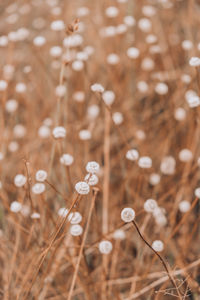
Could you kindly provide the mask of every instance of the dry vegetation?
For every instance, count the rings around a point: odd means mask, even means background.
[[[196,0],[75,0],[38,0],[22,1],[1,0],[0,5],[0,74],[0,228],[0,299],[11,300],[35,299],[40,300],[94,300],[171,299],[200,300],[200,249],[199,212],[200,184],[199,180],[200,154],[200,72],[200,32],[200,3]]]

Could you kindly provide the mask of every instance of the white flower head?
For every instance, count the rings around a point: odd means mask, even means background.
[[[37,183],[33,185],[32,188],[32,192],[35,194],[42,194],[45,190],[45,185],[42,183]]]
[[[113,238],[116,240],[124,240],[126,237],[125,231],[121,229],[117,229],[113,234]]]
[[[38,170],[36,173],[35,177],[37,181],[43,182],[44,181],[47,179],[47,172],[43,170]]]
[[[179,208],[180,212],[185,213],[189,211],[191,207],[191,205],[189,201],[184,200],[179,203]]]
[[[98,177],[94,174],[89,173],[85,176],[84,180],[91,186],[95,186],[98,182],[99,181]]]
[[[99,164],[95,161],[91,161],[89,162],[88,162],[86,166],[86,170],[88,173],[92,173],[93,174],[98,173],[100,168]]]
[[[113,91],[110,91],[108,90],[104,92],[103,91],[102,98],[106,105],[112,105],[112,103],[113,103],[115,99],[115,95]]]
[[[15,213],[16,213],[20,212],[22,208],[22,204],[17,201],[13,201],[10,206],[10,210]]]
[[[79,224],[82,220],[82,215],[78,212],[73,212],[69,214],[68,219],[72,225]]]
[[[100,253],[105,254],[109,254],[112,250],[113,247],[111,242],[106,240],[104,240],[100,242],[99,245],[99,249]]]
[[[90,189],[89,185],[85,182],[83,181],[81,182],[76,183],[75,188],[77,192],[78,193],[82,195],[85,195],[89,193]]]
[[[135,149],[131,149],[127,151],[126,156],[127,159],[133,161],[137,160],[139,158],[139,154],[137,150]]]
[[[156,207],[157,209],[157,202],[153,199],[149,199],[145,201],[144,206],[144,210],[147,212],[152,213],[155,209]]]
[[[68,154],[63,154],[60,158],[60,163],[66,166],[68,166],[72,165],[72,164],[74,161],[74,159],[72,155]]]
[[[92,91],[95,92],[103,93],[104,92],[104,88],[101,84],[97,83],[96,83],[92,85],[91,88]]]
[[[140,168],[145,168],[145,169],[153,167],[152,166],[152,160],[151,158],[147,156],[142,156],[144,157],[140,157],[138,163],[138,164]]]
[[[80,224],[74,224],[76,225],[72,225],[70,228],[70,234],[73,236],[79,236],[83,233],[83,229],[82,226],[78,225]]]
[[[27,180],[27,179],[24,175],[20,174],[17,174],[14,179],[14,182],[15,186],[20,187],[24,186]]]
[[[134,220],[135,216],[135,211],[131,208],[124,208],[121,212],[121,218],[124,222],[129,223],[127,222],[132,222]]]
[[[199,67],[200,65],[200,58],[198,57],[191,57],[189,61],[189,65],[195,67]]]
[[[155,240],[154,242],[153,240],[152,247],[153,249],[158,252],[162,252],[164,250],[164,246],[163,242],[159,240]]]
[[[60,126],[56,127],[53,129],[53,134],[54,138],[58,139],[59,138],[65,138],[66,136],[66,129],[64,127]]]

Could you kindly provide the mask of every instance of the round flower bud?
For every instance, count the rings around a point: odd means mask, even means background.
[[[66,129],[64,127],[60,126],[56,127],[53,129],[53,134],[54,138],[58,139],[59,138],[65,138],[66,136]]]
[[[180,107],[176,109],[174,113],[174,117],[177,121],[181,121],[185,119],[186,117],[186,113],[185,109],[184,109],[181,107]]]
[[[0,36],[0,47],[6,47],[8,44],[8,37],[6,36]]]
[[[89,15],[90,11],[88,7],[79,7],[77,10],[77,16],[80,17],[84,17],[88,15]]]
[[[99,245],[99,249],[100,253],[105,254],[109,254],[112,250],[113,247],[111,242],[106,240],[104,240],[100,242]]]
[[[144,81],[139,81],[137,84],[137,88],[140,92],[144,93],[148,91],[149,89],[149,88],[148,84]]]
[[[10,210],[15,213],[16,213],[20,212],[22,208],[22,204],[17,201],[13,201],[10,206]]]
[[[83,231],[83,228],[78,224],[74,225],[73,224],[70,228],[70,234],[73,236],[78,236],[82,235]]]
[[[198,198],[200,198],[200,188],[196,188],[195,191],[195,196]]]
[[[99,114],[100,110],[98,105],[94,104],[89,106],[87,111],[88,115],[89,118],[91,119],[95,119]]]
[[[54,46],[50,48],[50,54],[52,57],[56,57],[57,58],[61,56],[62,52],[62,48],[59,46]]]
[[[127,56],[132,59],[135,59],[139,57],[140,53],[139,49],[134,47],[129,47],[131,48],[128,48],[127,52]]]
[[[75,60],[72,64],[72,69],[75,71],[79,71],[83,70],[84,66],[84,63],[80,60]]]
[[[114,53],[112,53],[108,55],[107,58],[107,63],[111,65],[115,65],[119,63],[119,59],[120,60],[118,55]]]
[[[64,95],[65,95],[67,90],[65,85],[58,85],[56,88],[55,92],[56,96],[60,97],[64,97]]]
[[[107,7],[105,11],[106,16],[110,18],[114,18],[114,17],[118,16],[119,12],[118,8],[114,6],[109,6],[111,7]]]
[[[142,13],[147,17],[152,17],[156,14],[156,10],[153,6],[149,5],[146,5],[142,7]]]
[[[64,218],[65,217],[67,216],[69,210],[67,208],[63,207],[58,210],[58,214],[59,216]]]
[[[155,216],[155,220],[156,224],[162,227],[166,225],[167,223],[167,217],[166,219],[165,215],[161,214],[159,214]]]
[[[139,158],[139,154],[137,150],[135,149],[131,149],[127,151],[126,156],[127,159],[133,161],[137,160]]]
[[[72,225],[79,224],[82,220],[82,215],[78,212],[73,212],[75,213],[70,213],[68,217],[68,219]]]
[[[89,185],[85,182],[83,181],[84,182],[80,182],[76,183],[75,188],[77,192],[78,193],[82,195],[85,195],[89,193],[90,189]]]
[[[10,113],[13,113],[18,107],[18,103],[15,99],[11,99],[7,101],[5,105],[6,111]]]
[[[151,58],[145,58],[142,60],[141,67],[142,69],[147,71],[151,71],[154,67],[155,63],[154,62]]]
[[[14,136],[17,138],[23,138],[25,136],[26,132],[26,128],[21,124],[17,124],[17,126],[16,124],[13,130]]]
[[[40,214],[36,212],[34,212],[31,216],[32,219],[40,219]]]
[[[168,90],[168,88],[167,84],[163,83],[158,83],[155,88],[155,92],[159,94],[159,95],[163,95],[167,94]]]
[[[147,212],[152,213],[155,209],[156,207],[157,209],[157,202],[153,199],[149,199],[145,201],[144,206],[144,210]]]
[[[149,180],[150,184],[154,186],[155,185],[159,184],[160,180],[160,175],[156,173],[152,173],[150,176]]]
[[[112,118],[114,122],[116,125],[120,125],[123,121],[123,117],[122,113],[118,112],[114,112],[116,113],[113,113]]]
[[[179,153],[179,159],[183,162],[187,162],[191,160],[192,160],[193,156],[193,152],[192,154],[191,150],[187,149],[182,149]]]
[[[8,85],[6,81],[4,80],[0,80],[0,91],[5,91],[6,90]]]
[[[186,98],[186,100],[190,108],[191,106],[191,108],[198,107],[200,104],[200,97],[196,95],[191,96],[193,95],[189,96]]]
[[[34,45],[38,47],[42,47],[46,42],[46,41],[45,37],[41,36],[38,36],[34,38],[33,43]]]
[[[151,168],[152,166],[152,159],[150,157],[146,156],[142,157],[140,157],[138,161],[138,163],[139,167],[147,169],[145,168]]]
[[[11,141],[8,146],[9,151],[12,152],[16,152],[19,148],[19,144],[17,142],[13,141]]]
[[[121,217],[122,221],[127,222],[125,223],[132,222],[134,220],[135,216],[135,211],[131,208],[124,208],[121,212]]]
[[[155,240],[154,242],[153,240],[152,247],[153,249],[158,252],[162,252],[164,250],[164,246],[163,242],[159,240]]]
[[[179,208],[180,212],[185,213],[189,211],[191,206],[190,202],[185,200],[181,201],[179,204]]]
[[[74,93],[73,94],[73,98],[75,101],[80,103],[84,101],[85,99],[85,93],[82,91],[78,91]]]
[[[20,187],[24,186],[27,180],[27,179],[24,175],[20,174],[19,174],[15,176],[14,181],[15,186]]]
[[[200,66],[200,58],[198,57],[192,57],[189,61],[189,65],[195,67],[196,67]]]
[[[63,154],[60,158],[60,163],[66,166],[70,166],[74,161],[74,159],[72,155],[68,154]]]
[[[105,93],[104,91],[102,95],[103,101],[104,101],[106,105],[112,105],[112,103],[113,103],[115,99],[115,95],[113,91],[105,91]]]
[[[138,27],[139,27],[141,31],[145,32],[149,32],[151,30],[152,26],[152,24],[150,20],[146,18],[143,18],[139,20],[138,23]]]
[[[79,133],[79,138],[82,140],[87,140],[91,139],[91,132],[88,130],[81,130]]]
[[[47,172],[43,170],[38,170],[36,173],[35,177],[37,181],[44,182],[47,178]]]
[[[145,132],[142,130],[137,130],[136,133],[136,137],[140,140],[145,140],[146,136]]]
[[[182,82],[188,84],[190,83],[192,79],[190,75],[186,74],[183,74],[181,77]]]
[[[84,179],[87,183],[88,182],[89,185],[92,186],[96,185],[98,182],[99,181],[97,176],[94,174],[91,175],[89,172],[85,177]]]
[[[38,130],[38,133],[39,137],[44,138],[48,138],[50,136],[51,132],[49,128],[46,126],[45,125],[41,126]]]
[[[45,185],[42,183],[37,183],[33,185],[32,188],[32,192],[35,194],[42,194],[45,190]]]
[[[161,172],[166,175],[170,175],[174,174],[176,165],[176,163],[175,159],[171,156],[167,156],[163,158],[161,163],[160,168]]]
[[[181,42],[183,43],[181,44],[183,49],[188,51],[192,49],[193,47],[193,43],[189,40],[185,40]]]
[[[22,93],[26,92],[26,88],[27,89],[25,84],[21,82],[19,83],[17,83],[15,89],[17,93]]]
[[[54,31],[61,31],[65,29],[65,25],[63,21],[61,20],[55,20],[57,21],[53,21],[51,24],[51,29]]]
[[[94,174],[99,172],[99,168],[100,168],[99,164],[95,161],[91,161],[87,163],[86,167],[86,171],[89,173],[90,173]]]
[[[91,88],[92,91],[95,92],[103,93],[104,92],[104,88],[101,84],[97,83],[96,83],[92,85]]]
[[[113,238],[116,240],[124,240],[126,237],[125,231],[120,229],[116,230],[113,234]]]
[[[156,35],[152,34],[148,34],[146,38],[146,42],[149,44],[153,44],[154,43],[158,41],[156,40],[158,40]]]
[[[136,22],[133,16],[128,15],[126,16],[125,16],[123,20],[125,24],[129,27],[131,27],[135,25],[136,23]]]

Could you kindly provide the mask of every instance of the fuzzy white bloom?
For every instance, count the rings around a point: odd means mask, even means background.
[[[67,89],[65,85],[58,85],[55,90],[55,92],[56,96],[60,97],[64,97],[64,96],[66,93]]]
[[[124,240],[126,237],[125,231],[121,229],[117,229],[113,234],[113,238],[116,240]]]
[[[37,183],[33,185],[32,188],[32,192],[35,194],[42,194],[45,190],[45,185],[42,183]]]
[[[191,206],[190,202],[185,200],[181,201],[179,204],[179,208],[180,212],[185,213],[189,211]]]
[[[104,101],[106,105],[112,105],[113,101],[114,103],[115,97],[115,93],[112,91],[108,90],[104,92],[103,92],[102,96],[103,100]]]
[[[186,74],[182,74],[181,77],[182,82],[187,83],[185,84],[189,84],[190,83],[192,79],[190,75]]]
[[[77,16],[80,17],[84,17],[88,15],[89,15],[90,11],[88,7],[79,7],[77,10]]]
[[[146,156],[142,157],[140,157],[138,161],[138,163],[139,167],[147,169],[145,168],[151,168],[152,166],[152,159],[150,157]]]
[[[37,181],[44,182],[47,178],[47,172],[43,170],[38,170],[36,173],[35,177]]]
[[[137,88],[140,92],[144,93],[148,91],[149,89],[149,88],[148,84],[144,81],[139,81],[137,84]]]
[[[147,17],[153,17],[156,13],[156,8],[150,5],[146,5],[142,7],[142,13]]]
[[[84,180],[91,186],[93,186],[97,184],[99,180],[97,176],[94,174],[91,175],[91,173],[89,173],[85,176]]]
[[[183,121],[186,117],[186,112],[184,108],[180,107],[179,107],[175,110],[174,114],[174,118],[178,121]]]
[[[11,141],[8,146],[9,151],[12,152],[16,152],[19,148],[19,144],[17,142],[13,141]]]
[[[124,119],[122,113],[118,112],[114,112],[116,113],[113,113],[112,118],[114,122],[116,125],[120,125],[123,121]]]
[[[51,24],[51,29],[54,31],[61,31],[65,29],[65,25],[63,21],[61,20],[55,20],[57,21],[53,21]]]
[[[148,58],[145,58],[143,59],[141,64],[141,68],[146,71],[150,71],[153,70],[153,69],[155,65],[154,61],[150,58],[146,57]]]
[[[83,48],[85,49],[83,49],[85,53],[89,56],[91,56],[95,51],[94,47],[89,45],[85,47]]]
[[[146,136],[145,132],[142,130],[137,130],[135,134],[137,138],[137,139],[141,140],[145,140]]]
[[[161,162],[160,169],[162,173],[166,175],[170,175],[174,174],[176,165],[176,163],[175,159],[171,156],[167,156],[163,158]]]
[[[110,18],[113,18],[118,16],[119,12],[118,8],[114,6],[109,6],[111,7],[107,7],[105,11],[106,16]]]
[[[139,20],[138,23],[138,27],[139,27],[141,31],[145,32],[149,32],[151,30],[152,26],[152,24],[150,20],[146,18],[143,18]]]
[[[17,201],[13,201],[10,206],[10,210],[15,213],[16,213],[20,212],[22,208],[22,204]]]
[[[101,84],[97,83],[96,83],[92,85],[91,88],[92,91],[95,92],[103,93],[104,92],[104,88]]]
[[[146,42],[149,44],[153,44],[153,43],[157,42],[157,36],[153,34],[148,34],[146,38]]]
[[[26,134],[26,128],[21,124],[17,124],[13,129],[13,133],[16,138],[23,138]]]
[[[191,50],[193,48],[193,44],[192,41],[188,40],[184,40],[184,42],[183,40],[181,44],[183,49],[187,51]]]
[[[125,16],[123,20],[125,24],[129,27],[131,27],[135,25],[136,23],[135,18],[132,16],[129,15]]]
[[[5,91],[6,90],[8,85],[6,81],[4,80],[0,80],[0,91]]]
[[[26,88],[27,89],[25,84],[21,82],[19,83],[17,83],[15,89],[17,93],[22,93],[26,92]]]
[[[189,61],[189,65],[195,67],[196,67],[200,66],[200,58],[198,57],[192,57]]]
[[[81,227],[79,224],[75,224],[77,225],[72,225],[70,228],[70,234],[73,236],[78,236],[82,235],[83,231],[82,225]]]
[[[24,186],[27,180],[27,179],[24,175],[20,174],[17,174],[14,179],[14,182],[15,186],[20,187]]]
[[[92,105],[90,105],[87,110],[88,117],[91,119],[95,119],[99,114],[100,110],[98,105],[94,104]]]
[[[127,30],[127,25],[123,24],[119,24],[116,28],[116,33],[120,35],[121,34],[125,33]]]
[[[197,198],[200,198],[200,188],[196,188],[194,193]]]
[[[161,214],[159,214],[155,216],[155,220],[156,224],[162,227],[164,227],[167,223],[167,217],[166,219],[165,215]]]
[[[135,59],[139,57],[140,53],[139,49],[135,47],[131,47],[127,49],[127,56],[132,59]]]
[[[88,194],[90,190],[90,186],[88,185],[89,184],[83,181],[82,181],[80,182],[79,182],[75,184],[75,188],[77,192],[78,193],[82,195],[84,195]]]
[[[137,150],[135,149],[131,149],[127,151],[126,156],[127,159],[133,161],[137,160],[139,158],[139,154]]]
[[[158,252],[162,252],[164,250],[164,246],[163,242],[159,240],[155,240],[154,242],[153,240],[152,247],[153,249]]]
[[[73,93],[73,99],[77,102],[81,103],[82,102],[85,100],[85,93],[82,91],[75,91],[77,92]]]
[[[152,199],[149,199],[145,201],[144,206],[144,210],[147,212],[152,213],[155,209],[156,207],[157,209],[157,204],[156,200]]]
[[[191,96],[193,95],[189,96],[186,98],[187,104],[188,102],[189,107],[194,108],[199,106],[200,104],[200,97],[196,95]]]
[[[84,65],[83,61],[79,60],[75,60],[72,64],[72,69],[75,71],[79,71],[83,70],[84,66]]]
[[[99,245],[99,249],[100,253],[105,254],[109,254],[112,250],[113,247],[111,242],[106,240],[104,240],[100,242]]]
[[[121,212],[121,219],[125,222],[132,222],[134,220],[135,216],[135,211],[131,208],[124,208]]]
[[[36,212],[34,212],[31,216],[32,219],[40,219],[40,214]]]
[[[108,55],[107,58],[107,63],[111,65],[115,65],[119,63],[120,59],[118,55],[114,53],[112,53]]]
[[[155,92],[160,95],[164,95],[167,94],[168,90],[168,88],[167,84],[161,82],[159,83],[155,86]]]
[[[60,126],[54,128],[52,133],[53,133],[54,138],[58,139],[59,138],[65,138],[66,136],[66,129],[64,127]]]
[[[68,219],[72,225],[79,224],[82,220],[82,215],[78,212],[72,212],[74,213],[70,213],[68,217]]]
[[[69,210],[67,208],[63,207],[58,210],[58,214],[59,216],[64,218],[65,217],[67,216]]]
[[[34,45],[38,47],[42,47],[46,42],[46,38],[42,36],[38,36],[34,38],[33,43]]]
[[[72,48],[70,47],[76,47],[80,46],[83,42],[83,37],[79,34],[73,34],[75,35],[64,38],[63,43],[64,47],[68,48],[68,47]]]
[[[62,52],[62,48],[59,46],[54,46],[52,47],[51,47],[49,52],[51,56],[57,58],[61,56]]]
[[[86,170],[88,173],[92,173],[93,174],[98,173],[100,168],[99,164],[95,161],[91,161],[89,162],[88,162],[86,166]]]
[[[60,163],[66,166],[70,166],[74,161],[74,159],[72,155],[68,154],[63,154],[60,158]]]
[[[32,71],[32,67],[30,65],[26,65],[23,69],[23,72],[26,74],[30,73]]]
[[[10,113],[13,113],[18,107],[18,103],[15,99],[11,99],[7,101],[5,105],[6,111]]]
[[[160,215],[164,215],[166,212],[164,208],[158,206],[154,209],[153,214],[153,216],[156,217]]]
[[[88,130],[83,130],[79,131],[79,138],[82,140],[87,140],[91,139],[91,132]]]
[[[51,132],[51,131],[48,126],[43,125],[38,129],[38,133],[39,137],[44,138],[48,138],[50,136]]]
[[[192,154],[191,150],[187,149],[182,149],[179,153],[179,157],[180,161],[184,162],[188,162],[188,161],[192,160],[193,156],[193,152]]]
[[[154,186],[155,185],[159,184],[160,180],[161,179],[159,174],[155,173],[152,173],[150,176],[149,180],[150,184]]]

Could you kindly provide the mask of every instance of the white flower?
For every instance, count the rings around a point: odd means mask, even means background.
[[[53,57],[57,58],[61,56],[62,52],[62,48],[59,46],[54,46],[50,48],[50,55]]]
[[[119,12],[118,8],[114,6],[109,6],[111,7],[107,7],[105,11],[106,16],[110,18],[114,18],[114,17],[118,16]]]
[[[84,102],[85,98],[85,93],[82,91],[76,91],[72,96],[75,101],[80,103],[83,102]]]
[[[79,131],[79,136],[81,140],[87,140],[91,139],[91,132],[88,130],[83,130]]]
[[[58,215],[62,217],[66,217],[68,213],[69,210],[64,207],[60,208],[58,211]]]
[[[17,82],[15,89],[17,93],[24,93],[26,90],[27,89],[25,84],[22,82],[18,83]]]
[[[115,99],[115,95],[113,91],[105,91],[104,93],[103,91],[102,98],[106,105],[112,105],[112,103],[113,103]]]
[[[137,88],[140,92],[144,93],[148,91],[149,87],[147,83],[144,81],[139,81],[137,84]]]
[[[96,185],[98,182],[98,177],[94,174],[91,175],[89,172],[85,177],[84,179],[87,183],[88,182],[89,185],[92,186]]]
[[[79,224],[82,220],[82,215],[78,212],[72,212],[74,213],[70,213],[68,217],[68,219],[72,225]]]
[[[120,60],[118,55],[114,53],[112,53],[108,55],[107,58],[107,63],[111,65],[115,65],[119,63],[119,59]]]
[[[74,225],[73,224],[70,228],[70,234],[73,236],[80,236],[83,232],[83,228],[78,224]]]
[[[46,42],[46,38],[42,36],[38,36],[34,38],[33,43],[35,46],[39,47],[43,46]]]
[[[65,95],[67,90],[65,85],[58,85],[56,88],[55,92],[56,96],[60,97],[64,97],[64,95]]]
[[[90,188],[88,184],[85,182],[84,181],[76,183],[75,188],[77,192],[78,193],[82,195],[88,194],[90,190]]]
[[[26,130],[25,126],[21,124],[17,124],[17,126],[16,124],[13,130],[14,136],[17,138],[23,138],[26,134]]]
[[[177,121],[181,121],[185,119],[186,117],[186,112],[184,108],[180,107],[179,107],[175,110],[174,115],[174,117]]]
[[[155,209],[156,207],[157,209],[157,202],[153,199],[149,199],[145,201],[144,206],[144,210],[147,212],[152,213]]]
[[[124,240],[126,237],[125,231],[120,229],[116,230],[113,234],[113,238],[116,240]]]
[[[42,194],[45,190],[45,185],[42,183],[37,183],[33,185],[32,188],[32,192],[35,194]]]
[[[193,95],[189,96],[186,98],[186,100],[190,108],[191,106],[191,108],[198,107],[200,104],[200,97],[196,95],[191,96]]]
[[[15,213],[16,213],[20,212],[22,208],[22,204],[17,201],[13,201],[10,206],[10,210]]]
[[[149,157],[147,156],[143,156],[145,157],[140,157],[138,163],[139,167],[147,169],[145,168],[151,168],[152,166],[152,159]]]
[[[125,16],[123,20],[125,24],[129,27],[131,27],[135,25],[136,23],[136,22],[133,16],[129,15],[128,15],[126,16]]]
[[[152,247],[155,251],[160,252],[164,250],[164,246],[163,242],[159,240],[155,240],[152,244]]]
[[[104,88],[101,84],[97,83],[96,83],[92,85],[91,88],[92,91],[95,92],[103,93],[104,92]]]
[[[159,95],[163,95],[167,94],[168,90],[168,88],[167,84],[161,82],[157,84],[155,88],[155,92],[159,94]]]
[[[141,30],[144,32],[149,32],[151,30],[152,26],[152,24],[150,20],[146,18],[143,18],[138,21],[138,26],[140,29]]]
[[[104,240],[100,242],[99,245],[99,249],[100,253],[105,254],[109,254],[112,250],[113,247],[111,242],[106,240]]]
[[[193,152],[192,154],[191,150],[187,149],[182,149],[179,153],[179,157],[180,161],[184,162],[188,162],[188,161],[192,160],[193,156]]]
[[[160,181],[160,175],[156,173],[152,173],[150,176],[149,180],[150,184],[154,186],[155,185],[157,185]]]
[[[40,214],[36,212],[34,212],[31,216],[32,219],[40,219]]]
[[[135,211],[131,208],[124,208],[121,212],[121,219],[125,222],[132,222],[134,220],[135,216]]]
[[[91,119],[95,119],[99,114],[100,110],[98,105],[94,104],[89,106],[87,111],[88,115],[89,118]]]
[[[200,66],[200,58],[198,57],[192,57],[189,61],[189,65],[192,66],[196,67]]]
[[[84,63],[80,60],[75,60],[72,64],[72,69],[75,71],[81,71],[84,67]]]
[[[196,188],[195,191],[195,196],[198,198],[200,198],[200,188]]]
[[[4,80],[0,80],[0,91],[2,91],[6,90],[8,85],[6,81]]]
[[[14,181],[15,186],[20,187],[24,186],[27,180],[25,176],[21,174],[19,174],[15,176]]]
[[[185,200],[181,201],[179,204],[179,208],[180,212],[185,213],[189,211],[191,206],[190,202]]]
[[[60,163],[64,165],[69,166],[74,162],[74,159],[72,155],[68,154],[63,154],[60,158]]]
[[[183,49],[188,51],[192,49],[193,47],[193,43],[189,40],[185,40],[183,41],[182,42],[182,47]]]
[[[18,107],[18,103],[15,99],[11,99],[7,101],[5,105],[6,111],[10,113],[15,112]]]
[[[123,121],[123,117],[122,113],[118,112],[114,112],[116,113],[113,113],[112,118],[114,122],[116,125],[120,125]]]
[[[65,25],[63,21],[61,20],[55,20],[57,21],[53,21],[51,24],[51,29],[54,31],[61,31],[65,29]]]
[[[39,137],[44,138],[48,138],[50,136],[51,132],[49,128],[47,126],[43,125],[38,129],[38,133]]]
[[[140,53],[139,49],[134,47],[129,47],[131,48],[128,48],[127,52],[127,56],[132,59],[135,59],[139,57]]]
[[[174,174],[176,165],[176,163],[175,159],[171,156],[167,156],[163,158],[161,163],[160,168],[161,172],[166,175],[170,175]]]
[[[90,173],[94,174],[99,172],[99,168],[100,168],[99,164],[95,161],[91,161],[87,163],[86,167],[86,171],[89,173]]]
[[[126,156],[127,159],[133,161],[137,160],[139,158],[139,154],[137,150],[135,149],[131,149],[127,151]]]
[[[38,170],[36,173],[35,177],[37,181],[43,182],[44,181],[47,179],[47,172],[43,170]]]
[[[53,134],[54,138],[58,139],[59,138],[64,138],[66,135],[66,129],[64,127],[60,126],[56,127],[53,129]]]

